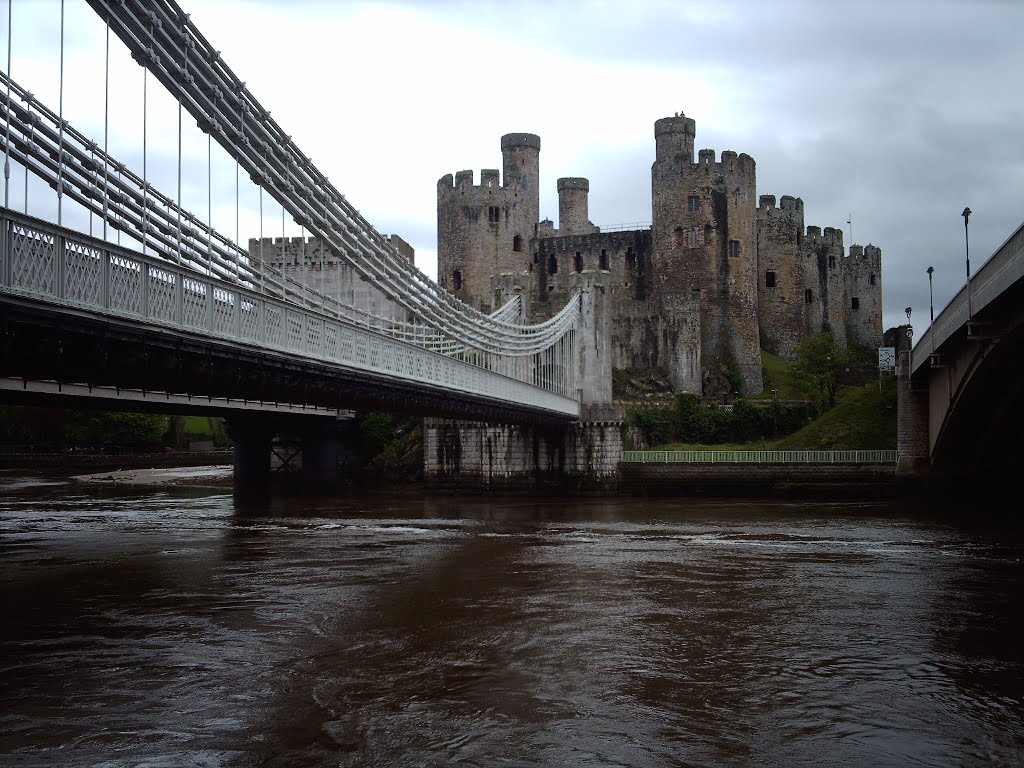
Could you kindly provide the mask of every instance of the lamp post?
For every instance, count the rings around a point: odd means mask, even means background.
[[[929,332],[931,339],[931,352],[934,353],[934,317],[933,294],[933,276],[934,268],[930,265],[927,269],[929,284],[929,299],[930,319]]]
[[[967,296],[968,322],[972,319],[971,289],[970,278],[969,241],[969,218],[972,212],[969,207],[965,207],[962,213],[964,219],[965,229],[965,247],[966,263],[967,285]]]

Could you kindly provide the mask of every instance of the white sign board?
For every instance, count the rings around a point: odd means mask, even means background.
[[[896,358],[896,351],[895,347],[881,347],[878,349],[879,357],[878,356],[879,361],[878,365],[881,370],[891,370],[895,368]]]

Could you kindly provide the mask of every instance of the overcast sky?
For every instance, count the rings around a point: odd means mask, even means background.
[[[398,233],[414,245],[421,270],[436,274],[436,180],[462,169],[501,168],[499,137],[511,131],[541,135],[541,214],[557,221],[557,177],[589,177],[591,221],[606,226],[651,220],[650,167],[654,157],[653,122],[681,110],[697,121],[697,147],[750,153],[757,163],[758,194],[797,195],[805,201],[806,224],[839,227],[856,242],[882,248],[885,327],[905,322],[904,307],[911,305],[919,332],[926,326],[928,306],[927,266],[934,265],[936,312],[960,289],[965,277],[963,208],[969,205],[972,272],[1024,221],[1024,2],[666,2],[243,2],[183,0],[201,31],[307,155],[382,233]],[[64,116],[102,144],[104,25],[83,0],[66,0]],[[59,105],[59,0],[16,0],[11,75],[56,111]],[[142,74],[115,37],[111,43],[110,151],[141,173]],[[167,194],[176,197],[177,107],[151,78],[148,99],[148,178]],[[186,115],[183,203],[206,219],[206,141]],[[213,158],[213,217],[216,228],[235,236],[235,164],[217,150]],[[259,233],[258,192],[243,183],[241,240]],[[56,208],[45,187],[30,186],[30,210],[40,216]],[[281,234],[281,217],[267,202],[263,224],[266,235]],[[23,205],[22,178],[17,168],[12,176],[12,205]]]

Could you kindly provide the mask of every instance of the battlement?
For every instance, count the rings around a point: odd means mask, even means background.
[[[830,227],[822,228],[818,226],[808,225],[806,228],[806,241],[812,243],[819,243],[838,246],[842,252],[843,246],[843,233],[842,229]]]
[[[539,136],[531,133],[510,133],[502,136],[500,142],[501,150],[525,148],[533,149],[539,151],[541,148],[541,141]]]
[[[481,169],[480,174],[480,185],[474,184],[475,174],[473,170],[462,170],[453,175],[447,174],[439,179],[437,184],[439,193],[449,192],[458,189],[500,189],[500,171],[496,169]]]
[[[561,192],[564,190],[576,190],[589,191],[589,180],[581,177],[566,177],[557,179],[557,191]]]
[[[773,195],[760,195],[758,206],[759,210],[772,210],[778,208],[777,210],[794,213],[802,213],[804,206],[802,199],[800,198],[788,195],[783,195],[776,206],[776,197]]]
[[[698,165],[714,165],[716,161],[716,153],[714,149],[705,148],[700,150],[698,153]]]

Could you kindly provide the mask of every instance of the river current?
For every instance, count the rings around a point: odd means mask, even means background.
[[[809,766],[1014,766],[1024,764],[1024,653],[1022,607],[1024,539],[1020,528],[967,508],[956,518],[894,504],[637,499],[426,498],[414,493],[327,499],[281,499],[260,510],[239,510],[230,493],[102,492],[51,479],[0,477],[0,764],[7,766]]]

